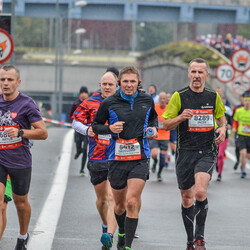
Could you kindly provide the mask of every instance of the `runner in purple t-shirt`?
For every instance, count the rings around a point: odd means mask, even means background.
[[[29,148],[29,139],[46,139],[48,135],[46,128],[39,111],[38,107],[32,99],[18,91],[18,87],[21,82],[19,69],[12,65],[4,65],[0,71],[0,85],[2,92],[0,96],[0,201],[4,202],[4,192],[8,173],[11,179],[12,185],[13,196],[19,220],[20,229],[15,250],[16,249],[20,249],[25,250],[29,235],[27,232],[29,224],[31,212],[31,208],[28,199],[28,194],[30,185],[31,175],[32,158]],[[0,210],[0,228],[2,228],[2,213]]]

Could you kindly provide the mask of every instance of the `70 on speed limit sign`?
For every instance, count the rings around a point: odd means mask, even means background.
[[[227,83],[233,80],[235,72],[233,67],[229,64],[223,64],[219,65],[216,69],[216,77],[219,81],[223,83]]]

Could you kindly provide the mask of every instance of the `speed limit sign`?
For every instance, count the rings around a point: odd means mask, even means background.
[[[229,64],[223,64],[219,65],[216,69],[216,77],[219,81],[223,83],[227,83],[232,81],[234,77],[234,72],[235,72],[233,67]]]

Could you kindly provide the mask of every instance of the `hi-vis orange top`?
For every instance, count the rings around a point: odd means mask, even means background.
[[[165,111],[167,106],[163,109],[160,107],[160,104],[155,104],[155,109],[158,115],[158,124],[159,128],[158,132],[158,136],[157,140],[169,140],[170,138],[170,131],[167,131],[163,129],[163,124],[164,118],[162,116]]]

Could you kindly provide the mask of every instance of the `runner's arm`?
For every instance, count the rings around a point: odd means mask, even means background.
[[[22,129],[23,131],[24,132],[22,137],[24,138],[31,139],[44,140],[48,137],[48,133],[44,122],[45,121],[41,120],[31,124],[33,128],[34,129]],[[18,137],[19,128],[11,127],[10,128],[6,128],[5,130],[11,138],[16,137]]]
[[[216,123],[217,123],[219,127],[216,129],[216,133],[220,134],[219,135],[215,140],[216,145],[217,144],[221,144],[225,139],[226,132],[227,126],[227,121],[225,115],[221,117],[216,119]]]
[[[109,125],[105,125],[105,124],[109,117],[109,111],[108,104],[107,100],[104,100],[100,105],[100,106],[94,118],[92,125],[93,132],[96,134],[109,134],[114,133],[110,130]]]
[[[87,135],[87,132],[89,127],[85,125],[79,121],[77,121],[73,119],[72,126],[73,129],[77,132],[83,135]]]
[[[174,129],[182,122],[188,119],[191,119],[193,115],[193,110],[189,109],[184,109],[182,113],[179,115],[173,118],[168,118],[164,120],[163,125],[164,129],[166,130],[170,130]]]

